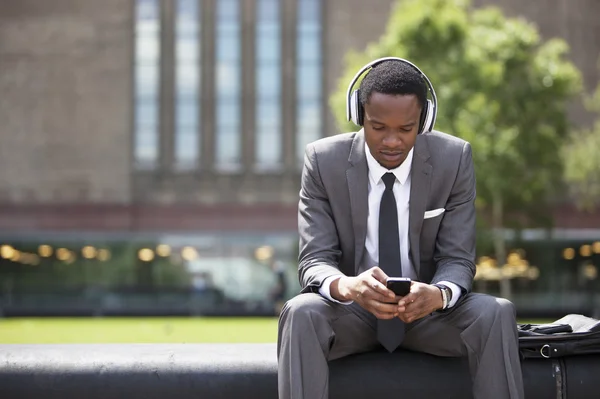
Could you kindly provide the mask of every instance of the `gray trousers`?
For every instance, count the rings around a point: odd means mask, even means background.
[[[523,399],[524,395],[520,361],[518,351],[518,335],[516,326],[514,305],[507,300],[470,292],[455,307],[446,312],[436,312],[408,325],[402,347],[439,356],[457,357],[468,356],[473,385],[474,399]],[[287,302],[282,310],[279,322],[278,343],[278,390],[280,399],[306,399],[328,398],[328,361],[349,355],[373,350],[380,346],[376,338],[376,318],[357,304],[345,305],[335,303],[315,293],[300,294]]]

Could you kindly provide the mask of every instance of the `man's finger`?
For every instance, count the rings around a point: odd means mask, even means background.
[[[375,278],[370,278],[367,282],[367,283],[371,289],[382,296],[382,300],[383,302],[383,298],[387,298],[386,301],[390,299],[394,299],[395,298],[395,294],[391,290],[387,288],[385,284]]]
[[[374,300],[370,300],[372,301],[369,301],[369,306],[373,309],[377,310],[379,312],[384,313],[388,313],[394,315],[398,313],[397,305],[394,303],[386,303]]]
[[[386,273],[380,268],[376,266],[371,269],[372,272],[371,275],[380,282],[384,284],[384,286],[386,282],[388,277]]]
[[[416,299],[417,301],[418,295],[415,293],[412,292],[407,295],[403,297],[402,298],[399,302],[398,304],[401,308],[403,306],[405,307],[415,302]]]

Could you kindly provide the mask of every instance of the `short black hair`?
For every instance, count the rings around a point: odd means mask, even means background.
[[[413,67],[407,63],[395,60],[387,60],[376,65],[366,74],[361,83],[359,89],[359,101],[363,107],[370,99],[371,95],[375,92],[383,94],[396,95],[406,95],[415,94],[422,108],[426,102],[428,87],[422,75]]]

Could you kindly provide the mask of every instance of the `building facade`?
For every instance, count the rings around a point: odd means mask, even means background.
[[[160,272],[162,264],[194,264],[198,275],[210,271],[221,285],[236,276],[237,292],[245,285],[239,271],[273,277],[268,263],[277,258],[292,265],[297,251],[296,224],[297,204],[304,145],[318,138],[339,133],[327,103],[342,70],[344,54],[351,49],[360,50],[383,33],[393,0],[147,0],[52,0],[5,0],[0,3],[0,241],[9,257],[0,259],[9,270],[3,293],[17,291],[22,260],[48,265],[47,270],[60,269],[59,248],[70,263],[99,262],[99,250],[113,248],[111,256],[136,265],[123,280],[135,285],[178,284],[178,277]],[[572,59],[583,72],[586,88],[594,88],[599,79],[596,63],[600,50],[600,4],[594,0],[540,0],[529,2],[506,0],[476,0],[474,7],[495,4],[513,16],[521,15],[538,24],[543,37],[563,36],[572,47]],[[600,227],[600,215],[582,215],[566,204],[556,208],[557,229],[590,229]],[[73,286],[85,286],[108,277],[82,272],[71,278]],[[575,105],[573,116],[587,124],[592,119]],[[40,244],[51,247],[51,256],[42,256]],[[226,274],[215,271],[214,264],[226,264]],[[39,272],[39,282],[55,274]],[[146,264],[156,265],[151,273],[143,269]],[[266,300],[251,289],[247,295]],[[290,293],[297,283],[290,277]],[[15,251],[20,251],[21,261],[15,261]],[[88,256],[81,250],[89,246]]]

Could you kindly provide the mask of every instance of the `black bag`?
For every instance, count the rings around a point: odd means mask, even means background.
[[[546,324],[518,324],[519,338],[519,349],[522,358],[553,358],[577,355],[594,354],[600,354],[600,320],[598,320],[581,315],[575,314],[570,314],[552,323]]]

